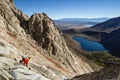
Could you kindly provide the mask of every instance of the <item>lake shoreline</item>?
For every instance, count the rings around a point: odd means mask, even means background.
[[[91,51],[93,52],[94,51],[100,51],[104,52],[102,51],[107,52],[109,51],[98,41],[92,40],[90,40],[84,37],[77,36],[73,36],[73,38],[72,39],[78,42],[79,42],[79,43],[83,50],[88,51],[92,52]]]
[[[77,34],[79,33],[63,33],[72,37],[76,36],[86,38],[86,39],[96,41],[101,42],[101,39],[93,37],[94,36],[90,36],[82,33]]]

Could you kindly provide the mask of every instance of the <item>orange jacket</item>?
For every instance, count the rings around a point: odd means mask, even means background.
[[[26,65],[27,65],[29,61],[28,57],[27,59],[26,57],[23,61],[25,66]]]

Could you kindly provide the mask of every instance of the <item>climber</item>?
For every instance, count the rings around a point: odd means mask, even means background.
[[[30,59],[30,57],[28,57],[25,55],[20,56],[22,57],[22,60],[20,60],[20,63],[26,66],[27,67],[28,67],[28,63]]]
[[[30,59],[30,57],[28,57],[23,60],[23,64],[28,68],[28,63]]]

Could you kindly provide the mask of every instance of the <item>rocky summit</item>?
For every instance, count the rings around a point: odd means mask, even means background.
[[[30,18],[28,17],[15,7],[13,0],[0,0],[0,80],[62,80],[67,79],[73,77],[76,75],[78,75],[92,72],[94,71],[91,67],[87,62],[88,61],[83,61],[80,57],[75,54],[71,52],[67,46],[62,33],[56,27],[54,23],[45,13],[40,14],[34,13]],[[21,58],[21,55],[26,55],[30,56],[30,65],[29,63],[30,70],[18,62]]]

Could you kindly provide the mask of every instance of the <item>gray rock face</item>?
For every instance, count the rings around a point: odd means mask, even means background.
[[[59,31],[52,20],[44,13],[41,14],[33,14],[30,18],[28,22],[28,31],[29,33],[43,49],[47,50],[48,54],[54,58],[64,67],[70,71],[75,73],[81,73],[81,71],[79,72],[79,71],[81,64],[78,64],[82,62],[81,61],[80,59],[77,60],[73,54],[73,52],[72,54],[66,45],[66,43],[61,32]],[[84,65],[86,65],[85,63]],[[90,71],[90,68],[89,69]]]
[[[66,45],[66,42],[65,42],[61,32],[56,28],[54,22],[45,14],[35,14],[33,15],[29,18],[20,11],[21,10],[16,9],[16,8],[13,3],[13,0],[0,0],[0,70],[4,70],[0,72],[0,78],[3,79],[3,78],[7,80],[12,79],[21,80],[25,79],[26,80],[34,76],[35,77],[30,80],[36,80],[34,79],[41,80],[46,80],[50,79],[55,80],[60,80],[72,77],[76,75],[81,74],[92,72],[93,70],[90,66],[90,65],[83,61],[82,61],[80,57],[70,51]],[[29,66],[31,67],[31,70],[27,71],[26,67],[20,64],[19,63],[20,62],[15,62],[14,60],[16,57],[19,61],[21,58],[20,56],[24,54],[30,56],[31,58]],[[6,70],[6,68],[9,69],[10,67],[10,71],[8,70]],[[15,64],[19,64],[20,65],[17,65]],[[18,76],[21,75],[22,77]]]
[[[10,0],[0,0],[0,15],[1,23],[2,25],[0,27],[3,29],[5,29],[9,31],[10,32],[12,33],[10,34],[20,35],[25,36],[25,32],[24,31],[21,27],[20,24],[21,22],[19,21],[23,21],[18,19],[18,16],[16,16],[16,14],[20,15],[23,20],[25,18],[26,19],[28,18],[24,16],[26,15],[23,15],[21,11],[17,10],[13,3],[11,1],[13,0],[8,1]],[[2,27],[3,26],[5,27]]]
[[[2,57],[0,57],[1,61],[0,59],[0,77],[1,79],[0,80],[25,80],[23,79],[28,80],[50,80],[45,77],[41,75],[36,73],[36,72],[30,70],[24,66],[19,63],[18,63],[15,61],[14,60]]]
[[[68,50],[66,44],[62,36],[62,34],[56,27],[54,23],[47,15],[43,13],[44,14],[36,14],[32,15],[32,16],[29,20],[28,24],[29,28],[29,32],[32,37],[41,45],[39,46],[43,46],[41,47],[45,49],[50,53],[48,54],[58,55],[59,53],[64,55],[65,54],[70,52]]]

